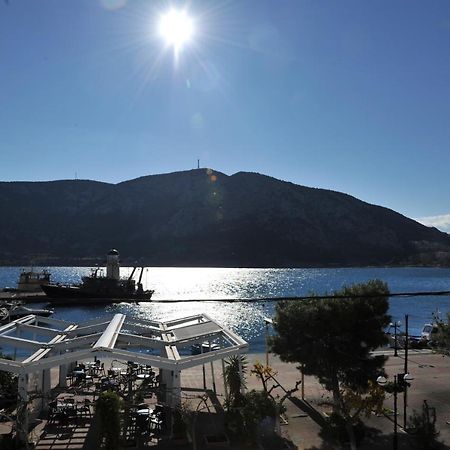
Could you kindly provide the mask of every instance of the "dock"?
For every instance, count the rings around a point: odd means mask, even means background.
[[[47,301],[46,295],[42,292],[41,293],[31,292],[7,291],[9,292],[0,291],[0,302],[12,302],[35,303],[41,303]]]

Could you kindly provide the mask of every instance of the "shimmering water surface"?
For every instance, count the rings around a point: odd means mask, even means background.
[[[245,303],[203,302],[197,300],[207,299],[264,298],[308,295],[312,292],[323,294],[339,289],[343,286],[378,278],[388,283],[391,292],[450,291],[450,269],[434,268],[358,268],[324,269],[240,269],[218,268],[147,268],[144,273],[142,281],[145,289],[155,289],[154,299],[189,300],[188,302],[127,304],[104,306],[78,307],[55,307],[54,317],[74,321],[82,321],[92,318],[119,312],[148,319],[166,319],[204,312],[220,323],[236,332],[249,342],[252,352],[264,351],[265,334],[264,317],[273,315],[275,304],[271,302]],[[390,313],[395,320],[403,320],[404,314],[409,313],[411,334],[419,334],[423,324],[431,319],[433,313],[437,310],[443,315],[450,311],[450,296],[426,296],[422,297],[390,298]],[[79,282],[82,276],[90,273],[90,268],[66,267],[48,267],[54,282],[75,283]],[[15,286],[21,269],[17,267],[2,267],[0,271],[0,287]],[[131,268],[121,268],[121,276],[128,276],[131,272]]]

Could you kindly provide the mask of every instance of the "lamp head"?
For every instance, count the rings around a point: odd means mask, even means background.
[[[409,373],[405,373],[403,377],[403,381],[408,382],[413,381],[414,379],[414,377],[410,374]]]

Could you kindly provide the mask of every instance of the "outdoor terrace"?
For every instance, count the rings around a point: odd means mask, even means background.
[[[231,331],[221,326],[204,314],[163,322],[129,319],[123,314],[116,314],[109,320],[99,319],[77,324],[55,319],[30,315],[0,327],[0,343],[4,352],[13,359],[0,358],[0,370],[18,374],[18,398],[15,429],[19,438],[26,442],[32,420],[37,417],[44,420],[34,432],[34,440],[38,441],[38,448],[48,448],[49,441],[74,445],[89,438],[93,439],[98,433],[92,431],[94,404],[102,392],[115,392],[123,399],[122,410],[129,423],[123,427],[124,438],[137,446],[142,439],[147,443],[173,437],[173,427],[172,412],[180,408],[182,397],[182,372],[200,365],[203,371],[210,370],[214,393],[216,387],[214,361],[221,363],[222,371],[224,366],[224,358],[247,352],[248,344]],[[80,424],[84,425],[84,431],[74,439]]]

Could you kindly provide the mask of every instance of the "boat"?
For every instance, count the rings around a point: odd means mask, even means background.
[[[55,311],[48,309],[41,309],[29,308],[25,306],[19,304],[17,305],[13,305],[8,311],[8,319],[13,320],[30,315],[35,315],[39,316],[46,317],[50,316]]]
[[[0,323],[3,323],[8,320],[8,309],[6,307],[2,306],[0,306]]]
[[[46,317],[50,316],[55,311],[48,309],[41,309],[29,308],[19,303],[14,303],[4,302],[0,307],[0,323],[10,322],[10,321],[30,315],[35,315],[39,316]]]
[[[132,300],[135,301],[146,301],[150,300],[154,292],[153,290],[144,290],[141,282],[144,269],[142,266],[138,282],[136,283],[133,277],[138,267],[134,267],[128,278],[120,278],[119,273],[120,269],[119,260],[119,253],[116,249],[112,249],[107,253],[106,272],[106,276],[103,276],[99,268],[94,268],[89,276],[82,277],[82,284],[69,285],[55,284],[51,283],[40,286],[51,303],[58,303],[61,299],[61,303],[68,304],[72,299],[72,303],[103,303]]]
[[[50,278],[51,274],[45,269],[41,271],[37,272],[32,269],[29,271],[24,270],[20,273],[17,288],[18,291],[27,292],[42,292],[41,285],[48,285],[50,282]]]

